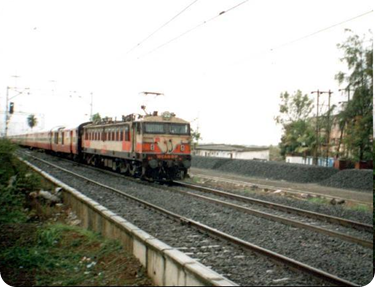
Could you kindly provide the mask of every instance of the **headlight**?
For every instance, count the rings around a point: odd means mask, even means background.
[[[158,164],[157,160],[153,159],[149,161],[149,164],[152,169],[155,169],[158,165]]]
[[[181,145],[181,149],[180,147],[181,151],[183,151],[185,150],[185,145]]]
[[[184,167],[187,169],[191,167],[191,161],[187,160],[184,160],[183,163]]]

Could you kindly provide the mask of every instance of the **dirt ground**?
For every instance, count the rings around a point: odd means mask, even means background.
[[[335,188],[321,186],[316,184],[304,184],[258,178],[242,176],[230,173],[226,173],[205,169],[192,168],[188,171],[190,176],[199,180],[214,182],[218,185],[230,187],[244,188],[254,186],[254,185],[258,186],[260,191],[274,191],[278,190],[281,191],[280,195],[290,194],[292,196],[303,199],[308,194],[320,197],[326,198],[330,201],[332,198],[339,199],[344,199],[347,205],[351,206],[359,204],[364,204],[372,208],[373,206],[373,194],[369,193]]]

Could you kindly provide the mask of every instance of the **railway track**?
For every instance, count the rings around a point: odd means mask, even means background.
[[[190,184],[179,181],[173,181],[176,185],[205,193],[213,194],[217,196],[230,199],[239,202],[254,204],[263,206],[269,209],[274,210],[274,209],[291,214],[295,214],[299,216],[306,217],[318,220],[324,223],[327,222],[368,232],[368,237],[372,238],[373,226],[359,222],[309,211],[275,203],[268,201],[260,200],[223,191],[198,185]],[[192,196],[218,204],[231,207],[253,215],[276,221],[296,227],[314,231],[331,236],[339,238],[346,241],[356,243],[368,248],[373,248],[373,241],[371,240],[358,237],[335,231],[335,225],[331,226],[331,229],[316,226],[316,221],[309,223],[304,222],[285,217],[285,214],[274,214],[228,202],[190,192],[189,190],[184,191],[175,189],[176,192],[185,192]]]
[[[305,273],[335,285],[356,286],[356,284],[347,280],[338,277],[313,267],[282,255],[266,249],[226,233],[205,225],[196,221],[172,212],[160,207],[125,193],[121,190],[110,187],[102,183],[94,181],[91,179],[81,175],[76,174],[71,171],[52,164],[37,158],[35,159],[71,175],[75,177],[78,177],[88,183],[93,184],[110,191],[125,197],[142,205],[157,211],[158,213],[162,213],[176,221],[187,226],[191,226],[199,230],[204,233],[211,234],[211,236],[221,238],[221,239],[236,245],[272,259],[282,265],[287,265],[293,269],[305,272]],[[197,252],[201,254],[206,252]],[[181,248],[185,250],[185,247]]]

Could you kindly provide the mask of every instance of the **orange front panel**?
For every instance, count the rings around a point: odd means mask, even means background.
[[[173,153],[179,153],[186,154],[190,154],[190,145],[186,144],[183,145],[184,147],[183,151],[181,148],[182,145],[177,145],[175,149],[174,148]]]
[[[142,151],[145,152],[161,153],[162,152],[158,145],[159,144],[151,143],[143,143],[142,147]],[[153,145],[153,150],[152,148]]]

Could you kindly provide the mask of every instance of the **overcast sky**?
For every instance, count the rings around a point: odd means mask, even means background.
[[[279,96],[282,91],[294,92],[299,89],[308,94],[317,89],[334,91],[333,102],[344,100],[334,79],[335,73],[346,68],[339,60],[342,55],[336,46],[347,38],[346,27],[358,34],[367,34],[372,27],[373,12],[340,25],[335,25],[373,10],[372,2],[365,0],[335,1],[261,0],[210,0],[177,0],[61,1],[30,1],[2,0],[0,6],[0,109],[4,111],[6,87],[30,88],[30,94],[24,93],[14,98],[16,114],[12,117],[10,128],[24,124],[26,115],[33,112],[41,118],[39,128],[46,129],[59,124],[70,125],[88,120],[90,112],[90,93],[93,93],[93,111],[105,116],[118,117],[132,113],[142,113],[140,106],[145,103],[148,110],[170,111],[191,122],[195,129],[198,124],[204,142],[252,145],[266,145],[279,143],[282,128],[276,125],[273,119],[278,113]],[[159,97],[140,95],[141,91],[162,92],[165,96]],[[177,15],[175,19],[144,41],[152,33]],[[14,90],[9,90],[10,98],[18,94]],[[219,16],[219,12],[234,8]],[[0,123],[5,121],[2,113]]]

